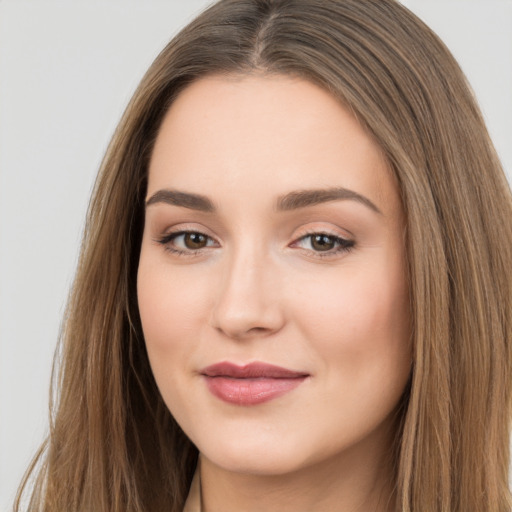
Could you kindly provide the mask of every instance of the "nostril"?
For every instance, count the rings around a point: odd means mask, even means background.
[[[221,314],[217,311],[213,318],[212,326],[219,332],[232,339],[236,339],[240,340],[252,337],[265,337],[280,330],[283,324],[282,317],[279,311],[272,311],[269,310],[252,315],[247,310],[245,315],[239,315],[231,316],[228,314]]]
[[[275,286],[275,281],[271,279],[272,269],[267,267],[266,272],[262,272],[262,261],[257,260],[258,254],[251,245],[248,250],[236,252],[224,269],[225,274],[219,277],[221,285],[217,288],[215,298],[211,305],[211,326],[228,337],[234,339],[240,339],[257,336],[266,336],[281,329],[284,321],[283,306],[276,293]]]
[[[260,326],[244,328],[243,326],[239,326],[229,325],[224,324],[216,327],[216,331],[217,330],[232,339],[240,339],[240,340],[252,337],[263,336],[273,333],[275,329],[268,327],[260,327]]]

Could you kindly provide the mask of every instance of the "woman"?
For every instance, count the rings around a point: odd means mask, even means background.
[[[200,15],[165,48],[147,73],[125,113],[104,160],[92,200],[79,268],[62,336],[62,366],[58,382],[58,400],[45,453],[41,451],[31,510],[243,510],[510,511],[507,476],[510,402],[511,277],[512,207],[509,189],[471,93],[460,70],[442,43],[412,14],[393,0],[222,0]]]

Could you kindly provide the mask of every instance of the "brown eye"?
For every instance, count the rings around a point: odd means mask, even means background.
[[[171,233],[161,238],[156,240],[160,244],[169,252],[180,255],[192,255],[201,253],[202,249],[210,248],[218,246],[214,239],[203,233],[192,231],[182,231],[180,232]]]
[[[311,236],[311,247],[316,251],[328,251],[334,249],[336,245],[337,237],[332,236],[324,234],[316,234]]]
[[[293,243],[291,247],[298,247],[306,250],[314,254],[318,257],[327,257],[339,255],[342,253],[350,251],[354,247],[355,243],[353,240],[347,239],[327,233],[318,232],[305,235]]]
[[[208,237],[201,233],[192,232],[188,232],[183,235],[184,236],[183,240],[184,244],[187,249],[195,250],[203,248],[207,246],[208,242]]]

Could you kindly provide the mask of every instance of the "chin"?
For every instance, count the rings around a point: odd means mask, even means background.
[[[212,459],[205,454],[202,455],[207,457],[212,463],[225,471],[238,474],[244,474],[256,476],[279,476],[293,473],[305,467],[304,461],[299,461],[296,457],[277,454],[271,449],[265,451],[260,449],[257,453],[248,454],[245,452],[238,456],[232,454]]]
[[[199,446],[199,451],[213,464],[229,472],[265,476],[274,476],[287,474],[298,470],[307,465],[308,457],[297,448],[304,444],[290,439],[284,444],[282,440],[270,439],[263,439],[259,436],[231,437],[229,439],[219,440]]]

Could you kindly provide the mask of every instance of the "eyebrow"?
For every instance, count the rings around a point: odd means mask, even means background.
[[[278,211],[289,211],[332,201],[343,200],[353,200],[362,204],[378,214],[382,214],[381,210],[368,198],[352,190],[340,187],[335,188],[304,190],[293,191],[278,198],[276,205]],[[216,211],[214,204],[208,197],[202,195],[174,190],[166,189],[161,189],[152,195],[146,202],[146,207],[158,203],[162,203],[195,210],[212,213]]]
[[[362,204],[378,214],[382,214],[381,210],[368,198],[352,190],[340,187],[334,188],[306,190],[302,190],[291,192],[279,198],[277,205],[278,211],[287,211],[306,207],[337,200],[353,200]]]
[[[205,196],[197,194],[189,193],[173,190],[165,189],[161,189],[151,196],[146,202],[146,207],[154,204],[161,203],[172,205],[205,212],[214,212],[215,208],[211,200]]]

